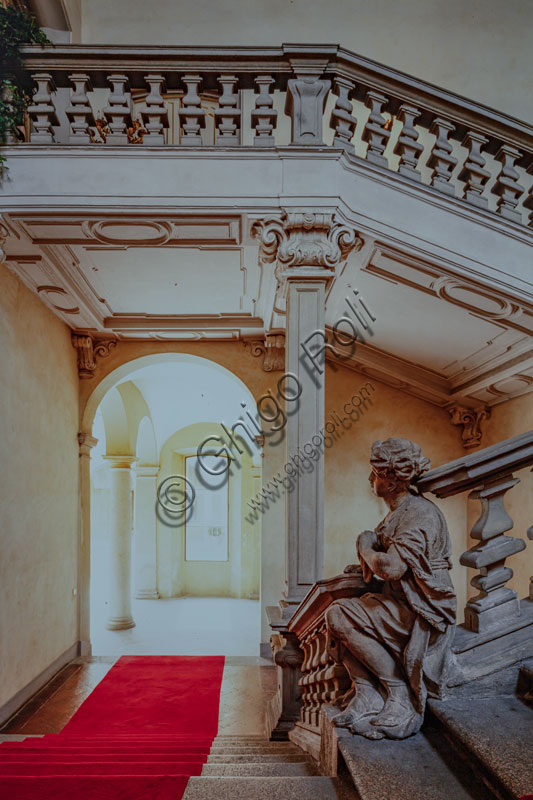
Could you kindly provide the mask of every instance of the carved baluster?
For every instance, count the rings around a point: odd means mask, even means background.
[[[108,99],[108,105],[104,110],[104,114],[107,120],[110,132],[107,136],[106,141],[107,144],[128,144],[128,127],[133,126],[128,89],[128,79],[126,75],[120,74],[112,74],[107,77],[113,88]]]
[[[256,134],[253,141],[254,146],[267,147],[275,145],[275,140],[272,132],[276,124],[277,116],[277,111],[273,109],[273,99],[270,93],[270,86],[275,83],[274,79],[268,75],[257,76],[255,80],[258,92],[256,100],[255,108],[252,112],[251,117],[252,125],[255,129]]]
[[[481,208],[488,208],[488,202],[486,198],[482,196],[486,182],[490,177],[488,170],[484,169],[485,163],[485,159],[481,153],[481,148],[490,141],[484,136],[474,131],[469,131],[462,142],[463,146],[469,146],[469,154],[458,177],[458,178],[466,183],[465,191],[463,196],[465,200]]]
[[[399,173],[413,180],[421,182],[421,175],[420,171],[416,169],[417,163],[424,148],[422,144],[417,141],[419,135],[414,124],[414,120],[420,115],[421,111],[416,107],[406,104],[402,104],[399,109],[398,118],[404,123],[393,153],[400,155],[399,169]]]
[[[526,199],[523,203],[524,208],[531,210],[531,212],[528,217],[528,226],[533,228],[533,184],[532,184],[529,191]],[[533,159],[532,159],[527,170],[527,174],[533,175]]]
[[[304,145],[323,145],[323,115],[329,89],[331,85],[331,81],[319,78],[318,74],[304,74],[288,81],[285,111],[291,118],[291,144]]]
[[[37,83],[37,88],[32,99],[32,104],[28,108],[28,113],[33,124],[33,129],[30,136],[31,143],[50,143],[55,142],[53,130],[53,126],[59,125],[52,94],[56,89],[52,76],[47,73],[37,73],[32,75],[33,80]]]
[[[225,146],[234,146],[239,144],[240,125],[241,117],[241,111],[238,107],[239,96],[234,90],[239,80],[233,75],[221,75],[218,80],[222,87],[222,94],[219,100],[219,108],[215,110],[215,122],[218,130],[217,139],[217,144]]]
[[[498,208],[498,213],[507,219],[520,223],[522,220],[520,212],[516,210],[517,203],[525,190],[518,182],[519,174],[515,167],[515,162],[522,157],[522,153],[516,148],[503,144],[496,155],[496,159],[502,162],[502,167],[492,191],[495,194],[499,195]]]
[[[366,94],[365,104],[370,110],[370,115],[362,134],[363,140],[368,142],[368,148],[366,156],[367,160],[380,166],[388,167],[388,160],[383,154],[386,148],[391,133],[386,126],[387,122],[381,113],[383,106],[387,104],[388,98],[377,92],[371,90]]]
[[[205,111],[201,106],[201,99],[198,92],[202,79],[200,75],[194,74],[187,74],[182,77],[183,82],[188,89],[182,100],[183,107],[178,111],[182,133],[181,138],[181,144],[191,146],[202,146],[201,129],[205,128]]]
[[[482,510],[481,516],[472,528],[470,535],[480,543],[463,554],[460,559],[461,565],[480,570],[480,574],[471,580],[471,585],[480,590],[479,594],[468,601],[465,610],[465,627],[473,631],[482,632],[521,615],[517,593],[505,585],[513,577],[513,570],[505,566],[505,560],[510,556],[526,548],[524,540],[503,535],[513,527],[513,521],[505,510],[504,499],[505,493],[520,481],[509,474],[491,482],[472,492],[469,497],[481,500]]]
[[[335,78],[333,91],[337,96],[337,100],[334,108],[331,113],[330,126],[336,132],[333,141],[333,146],[340,146],[351,153],[355,153],[354,145],[351,142],[354,135],[357,123],[357,119],[353,115],[353,104],[349,96],[356,86],[352,81],[341,77]]]
[[[165,89],[165,78],[159,74],[147,74],[145,80],[151,89],[146,99],[146,109],[141,112],[142,120],[147,133],[143,136],[143,142],[147,144],[164,144],[165,140],[163,129],[168,128],[169,124],[168,113],[163,100],[162,93]]]
[[[83,73],[74,73],[69,76],[69,79],[74,85],[70,98],[70,106],[67,107],[65,112],[71,124],[71,133],[69,137],[69,142],[84,144],[91,142],[90,133],[90,126],[95,126],[96,124],[92,109],[89,102],[88,93],[92,88],[89,76]]]
[[[455,130],[455,126],[445,119],[438,117],[434,119],[429,133],[434,133],[436,137],[434,145],[426,165],[433,169],[431,185],[435,188],[442,192],[452,196],[455,194],[455,187],[450,181],[451,176],[458,161],[452,154],[453,148],[451,144],[448,140],[448,136]]]

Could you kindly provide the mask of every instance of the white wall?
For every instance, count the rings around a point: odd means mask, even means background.
[[[334,43],[367,57],[523,119],[533,119],[529,78],[533,3],[529,0],[375,0],[219,0],[158,0],[151,4],[143,0],[82,0],[82,41],[89,43],[111,43],[181,45],[280,45],[284,43]]]

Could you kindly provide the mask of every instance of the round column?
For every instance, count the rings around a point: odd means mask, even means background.
[[[106,627],[110,630],[120,630],[134,627],[135,623],[132,616],[131,603],[132,590],[131,583],[131,572],[132,514],[132,487],[131,464],[136,460],[134,456],[114,456],[104,456],[110,465],[110,518],[109,541],[109,587],[108,591],[109,607],[109,617]]]

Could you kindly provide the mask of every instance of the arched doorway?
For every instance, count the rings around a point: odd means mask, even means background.
[[[231,372],[210,360],[184,354],[149,355],[125,364],[101,382],[89,400],[83,423],[86,427],[92,414],[92,436],[98,440],[91,457],[91,639],[95,656],[127,653],[218,653],[230,655],[257,655],[259,651],[260,537],[261,519],[250,524],[244,503],[260,486],[261,456],[257,430],[253,425],[254,398],[244,383]],[[172,503],[187,484],[196,497],[186,513],[173,514]],[[220,476],[210,476],[210,464]]]

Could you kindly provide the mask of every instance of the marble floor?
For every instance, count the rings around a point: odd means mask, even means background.
[[[134,600],[132,613],[137,626],[121,631],[110,631],[105,628],[107,615],[105,604],[93,603],[92,609],[91,637],[94,655],[116,656],[121,655],[215,655],[255,657],[259,656],[260,634],[260,601],[230,598],[196,597],[181,597],[156,600]]]
[[[81,658],[68,665],[25,705],[0,731],[0,741],[25,736],[59,733],[95,687],[105,676],[117,659],[113,657]],[[223,735],[266,735],[265,724],[267,703],[276,691],[277,685],[276,669],[271,662],[264,659],[249,657],[226,657],[221,690],[219,725],[218,734]]]

